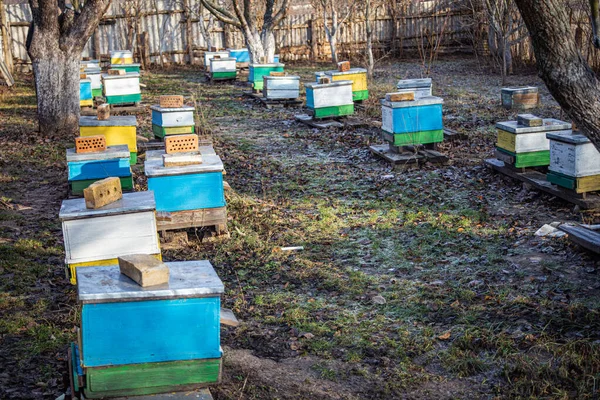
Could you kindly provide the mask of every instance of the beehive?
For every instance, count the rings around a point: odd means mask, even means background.
[[[585,136],[576,132],[552,132],[547,134],[550,144],[550,163],[547,178],[550,182],[575,191],[581,193],[600,190],[600,154],[591,141]]]
[[[218,382],[220,378],[222,351],[220,347],[220,316],[221,296],[224,291],[223,284],[208,261],[167,262],[170,271],[168,284],[144,288],[120,273],[118,266],[103,266],[78,270],[78,300],[81,306],[81,340],[74,352],[78,357],[74,358],[78,378],[85,379],[83,391],[86,398],[96,398],[144,395],[190,390]]]
[[[172,212],[223,207],[226,205],[223,184],[223,165],[221,159],[215,154],[202,154],[202,164],[174,167],[164,167],[162,158],[149,157],[145,163],[145,174],[148,178],[148,189],[154,191],[156,200],[157,211],[164,212]]]
[[[102,74],[103,93],[107,103],[113,105],[136,103],[141,101],[140,78],[139,73],[132,72],[124,75],[116,75]]]
[[[254,89],[259,90],[263,90],[263,76],[269,76],[270,72],[275,71],[280,72],[284,72],[284,64],[280,63],[272,63],[262,64],[254,63],[249,65],[249,73],[248,80],[252,85]]]
[[[132,64],[133,62],[133,55],[131,51],[129,50],[117,50],[115,51],[110,51],[110,63],[111,65]]]
[[[150,107],[152,111],[152,129],[155,136],[163,139],[167,136],[172,135],[185,134],[194,133],[195,129],[194,114],[194,107],[187,106],[172,108],[166,108],[155,105]]]
[[[343,72],[338,70],[324,71],[325,75],[330,76],[333,82],[340,81],[352,81],[352,89],[353,101],[360,101],[368,99],[369,95],[367,81],[367,70],[363,68],[351,68],[348,70]]]
[[[501,91],[501,99],[503,107],[507,109],[512,109],[523,110],[535,108],[539,105],[539,91],[537,87],[528,86],[530,87],[502,88]]]
[[[92,80],[85,78],[87,79],[80,79],[80,107],[89,107],[93,106],[92,87]]]
[[[410,79],[402,80],[398,81],[397,86],[398,92],[402,93],[413,92],[415,93],[415,99],[419,99],[423,97],[428,97],[432,96],[432,78],[422,78],[420,79]]]
[[[226,57],[224,58],[212,58],[210,61],[210,75],[212,80],[222,80],[235,79],[237,75],[236,62],[235,58]]]
[[[249,52],[247,48],[242,48],[244,49],[228,49],[228,56],[236,59],[236,63],[248,63],[250,60]]]
[[[206,51],[208,52],[204,52],[204,65],[207,72],[210,72],[210,60],[217,56],[221,58],[229,58],[229,52],[227,51]]]
[[[116,265],[118,256],[128,254],[153,254],[160,258],[160,249],[157,234],[155,214],[156,206],[153,192],[126,193],[121,200],[98,209],[86,209],[85,199],[73,199],[63,201],[59,214],[62,226],[66,258],[65,262],[71,274],[71,280],[74,284],[76,268],[101,265]]]
[[[129,64],[111,64],[110,69],[116,69],[123,70],[128,73],[132,72],[137,73],[139,74],[141,65],[138,63],[131,63]]]
[[[99,120],[93,116],[81,116],[79,121],[81,137],[101,135],[105,137],[107,146],[127,145],[130,152],[130,162],[133,166],[137,161],[137,139],[136,137],[137,123],[135,116],[112,116],[106,120]]]
[[[312,112],[314,118],[322,118],[352,115],[354,112],[354,104],[352,96],[352,81],[338,81],[326,84],[310,83],[305,84],[306,94],[306,105]]]
[[[102,89],[101,72],[101,68],[87,68],[83,70],[87,77],[87,78],[91,80],[91,84],[92,96],[93,98],[102,96]]]
[[[540,166],[547,166],[550,162],[550,143],[546,136],[547,132],[558,132],[569,133],[572,124],[554,119],[543,119],[541,126],[535,126],[529,127],[518,123],[518,121],[512,121],[500,122],[496,124],[497,132],[497,141],[496,146],[498,151],[508,155],[514,159],[514,167],[520,168]]]
[[[265,75],[263,78],[263,96],[267,99],[296,99],[300,96],[299,92],[300,88],[300,76],[269,76]]]
[[[443,142],[443,132],[442,109],[443,99],[432,96],[428,97],[422,97],[413,101],[407,101],[393,102],[385,100],[381,100],[382,110],[382,129],[384,132],[384,138],[394,146],[402,146]]]
[[[81,70],[90,69],[100,69],[100,61],[98,60],[82,60],[80,63],[80,68]]]
[[[127,145],[119,145],[117,146],[109,146],[103,151],[99,151],[82,153],[78,153],[72,148],[66,150],[66,155],[68,170],[68,181],[71,187],[72,194],[81,195],[84,189],[98,180],[110,177],[119,177],[121,182],[121,186],[123,190],[133,190],[133,182],[130,164],[130,153]]]

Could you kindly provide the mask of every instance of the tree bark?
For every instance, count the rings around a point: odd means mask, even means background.
[[[371,0],[365,0],[365,19],[366,41],[366,50],[368,63],[367,68],[368,77],[371,78],[373,77],[374,64],[373,49],[373,33],[371,17]]]
[[[582,133],[588,137],[600,151],[600,89],[600,82],[585,60],[576,48],[574,37],[570,26],[565,4],[563,0],[515,0],[531,36],[537,62],[539,74],[544,81],[550,92],[565,111],[576,123]]]

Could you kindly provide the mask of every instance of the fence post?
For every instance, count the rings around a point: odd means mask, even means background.
[[[14,69],[12,49],[12,43],[10,29],[10,23],[8,23],[3,2],[3,0],[0,0],[0,27],[1,31],[2,39],[3,52],[5,60],[5,64],[10,74],[14,74]]]
[[[186,25],[186,42],[187,48],[186,50],[188,54],[190,66],[194,64],[193,36],[192,27],[192,20],[190,0],[184,0],[184,13]]]

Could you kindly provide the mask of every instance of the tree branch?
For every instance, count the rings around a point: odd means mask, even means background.
[[[110,5],[111,0],[87,0],[84,4],[79,14],[75,16],[75,18],[70,28],[68,28],[61,39],[61,47],[71,48],[75,51],[81,52],[83,48],[94,31],[97,27],[102,17]]]

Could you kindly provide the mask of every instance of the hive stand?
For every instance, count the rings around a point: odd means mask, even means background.
[[[394,146],[390,144],[372,145],[369,148],[372,154],[379,156],[394,166],[400,166],[413,164],[420,165],[428,162],[444,164],[448,161],[448,157],[440,153],[436,149],[436,143],[414,146]]]
[[[243,94],[243,95],[260,103],[268,109],[278,108],[297,107],[301,106],[303,103],[303,101],[298,99],[265,99],[262,92],[246,91]]]

